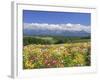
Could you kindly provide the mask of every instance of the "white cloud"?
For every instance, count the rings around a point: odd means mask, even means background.
[[[73,24],[69,23],[67,24],[65,25],[67,26],[73,26]]]
[[[54,30],[58,31],[56,30],[60,31],[58,30],[71,31],[84,31],[90,33],[91,31],[91,30],[90,26],[87,26],[79,24],[73,24],[69,23],[65,24],[54,24],[40,23],[24,23],[24,29],[42,29],[40,30],[46,29],[50,30]]]

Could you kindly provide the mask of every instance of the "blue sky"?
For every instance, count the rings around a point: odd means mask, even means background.
[[[23,10],[23,22],[26,23],[41,23],[56,24],[68,24],[66,23],[76,24],[87,25],[85,26],[91,25],[91,14],[89,13],[82,13],[68,12],[58,12],[44,11],[37,11],[27,10]]]

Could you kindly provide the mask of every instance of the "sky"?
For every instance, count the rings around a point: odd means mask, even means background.
[[[79,24],[87,26],[90,26],[91,24],[91,14],[89,13],[81,13],[77,12],[79,13],[73,12],[59,12],[45,11],[39,11],[27,10],[23,10],[23,23],[37,23],[42,24],[40,23],[54,24],[69,24],[67,23],[74,24]]]

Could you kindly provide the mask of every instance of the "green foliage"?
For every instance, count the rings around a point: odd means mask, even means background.
[[[69,43],[83,42],[87,42],[90,41],[90,37],[71,37],[57,36],[25,36],[23,39],[23,45],[26,46],[24,45],[35,44],[56,44]]]

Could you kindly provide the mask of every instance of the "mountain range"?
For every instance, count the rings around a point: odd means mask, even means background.
[[[24,36],[28,36],[39,35],[43,35],[58,36],[79,36],[83,37],[86,36],[90,36],[91,32],[91,30],[90,26],[87,26],[79,24],[73,24],[69,23],[65,24],[54,24],[40,23],[24,23],[23,30],[23,32]]]

